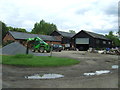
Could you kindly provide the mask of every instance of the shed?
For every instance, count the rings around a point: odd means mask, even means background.
[[[99,34],[87,31],[83,30],[81,30],[81,31],[77,33],[77,34],[73,36],[71,40],[72,40],[72,44],[74,47],[79,49],[80,50],[87,50],[91,47],[92,48],[103,48],[112,47],[112,41],[104,36],[104,35]]]

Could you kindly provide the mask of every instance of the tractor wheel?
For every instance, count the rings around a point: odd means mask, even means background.
[[[40,47],[39,51],[42,53],[44,53],[44,47]]]
[[[48,53],[50,53],[50,51],[45,51]]]
[[[61,50],[58,51],[61,52]]]

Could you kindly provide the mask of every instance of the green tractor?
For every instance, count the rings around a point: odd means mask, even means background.
[[[48,43],[44,42],[41,38],[37,37],[33,38],[29,38],[27,39],[28,45],[28,47],[29,45],[32,50],[34,53],[37,49],[38,52],[44,53],[46,51],[48,53],[51,51],[51,47]]]

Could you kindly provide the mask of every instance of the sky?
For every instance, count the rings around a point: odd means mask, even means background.
[[[17,27],[20,28],[24,28],[28,31],[31,31],[34,26],[34,25],[36,22],[40,22],[42,19],[46,21],[47,22],[52,23],[56,25],[59,31],[64,31],[68,32],[69,30],[73,30],[77,32],[81,31],[79,30],[84,30],[91,31],[97,33],[106,34],[110,31],[113,30],[111,31],[117,32],[118,30],[118,4],[119,0],[0,0],[0,21],[1,21],[7,24],[7,26]]]

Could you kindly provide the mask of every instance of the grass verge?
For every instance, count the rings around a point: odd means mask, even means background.
[[[61,66],[65,66],[77,64],[80,62],[78,61],[73,59],[67,58],[52,57],[43,56],[39,56],[27,55],[22,55],[8,56],[3,55],[2,58],[2,64],[12,65],[19,66],[25,66],[40,67],[48,67]]]

